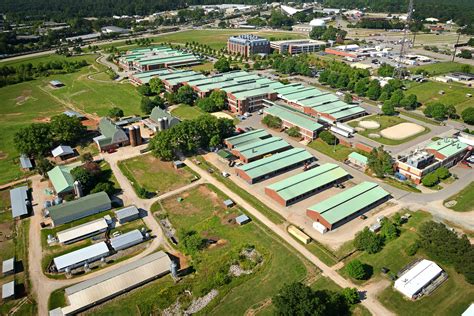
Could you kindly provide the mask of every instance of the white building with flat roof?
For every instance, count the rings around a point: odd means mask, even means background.
[[[442,268],[438,266],[435,262],[429,260],[423,259],[412,267],[403,273],[395,282],[394,286],[396,290],[397,290],[410,299],[414,299],[416,295],[423,291],[426,287],[439,277],[443,272]]]

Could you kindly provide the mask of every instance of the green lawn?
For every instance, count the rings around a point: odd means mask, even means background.
[[[191,70],[198,71],[212,71],[214,68],[214,66],[212,62],[207,62],[202,64],[190,67]]]
[[[417,70],[423,70],[427,71],[430,75],[434,76],[442,74],[444,74],[452,72],[462,72],[464,67],[467,65],[461,63],[455,62],[440,62],[438,63],[433,63],[425,65],[415,67],[411,68],[410,69],[411,72],[415,72]]]
[[[338,144],[339,145],[333,146],[335,145],[330,145],[326,143],[320,139],[317,139],[308,144],[309,147],[326,155],[336,160],[340,161],[344,161],[350,153],[356,151],[355,149]]]
[[[369,134],[379,134],[380,136],[380,131],[393,126],[403,123],[410,122],[398,116],[374,115],[369,116],[365,117],[360,121],[375,121],[379,123],[380,127],[376,129],[366,129],[363,131],[359,131],[358,134],[385,145],[398,145],[412,140],[422,135],[429,133],[430,129],[427,127],[422,125],[425,129],[421,132],[415,135],[399,140],[389,139],[381,136],[378,138],[373,138],[369,137]],[[353,121],[348,124],[353,127],[358,127],[359,121]]]
[[[196,272],[185,277],[177,284],[173,283],[169,277],[162,278],[147,285],[108,304],[103,305],[90,313],[96,315],[110,315],[118,313],[132,315],[159,314],[179,297],[182,306],[186,307],[190,301],[190,297],[182,293],[184,289],[188,289],[192,292],[194,297],[202,296],[210,290],[209,285],[215,274],[245,245],[254,245],[256,249],[263,257],[263,264],[255,269],[253,273],[247,276],[233,277],[229,283],[221,286],[213,287],[219,289],[219,295],[199,314],[206,315],[243,315],[248,309],[272,297],[286,283],[303,280],[307,274],[306,264],[291,250],[256,220],[243,226],[229,223],[226,221],[243,211],[237,207],[225,209],[222,202],[227,197],[213,187],[203,185],[178,195],[184,199],[179,203],[176,196],[164,200],[152,207],[152,211],[159,211],[167,214],[170,221],[176,229],[194,230],[204,238],[211,238],[220,242],[199,252],[192,263]]]
[[[445,203],[449,201],[456,200],[457,204],[450,208],[455,211],[462,212],[466,212],[473,211],[474,209],[474,182],[471,182],[469,185],[457,194],[453,196],[452,196],[445,201],[444,200]]]
[[[194,119],[200,116],[206,114],[199,107],[195,106],[191,106],[184,104],[182,104],[177,107],[171,111],[171,114],[181,120],[189,120]]]
[[[172,191],[191,182],[196,177],[187,166],[180,169],[175,169],[172,162],[166,161],[162,161],[154,157],[150,154],[146,155],[143,155],[119,162],[119,167],[131,182],[137,182],[138,185],[145,188],[148,192],[158,192],[158,194],[162,194],[166,192]]]
[[[410,83],[406,94],[413,94],[417,95],[418,101],[424,105],[433,102],[440,102],[446,105],[455,105],[457,112],[459,114],[465,109],[469,107],[474,107],[474,98],[465,96],[468,94],[474,94],[474,89],[458,83],[446,83],[430,81],[423,83]],[[439,93],[442,89],[446,93],[442,95]]]
[[[3,103],[0,109],[0,184],[5,183],[23,177],[24,173],[20,169],[18,159],[19,154],[16,150],[14,144],[14,136],[17,131],[33,122],[42,122],[53,116],[61,113],[68,107],[100,116],[105,115],[111,107],[117,106],[123,109],[126,115],[140,113],[139,106],[140,98],[134,87],[126,83],[118,83],[113,81],[99,82],[88,79],[88,76],[103,71],[103,66],[95,62],[96,55],[87,55],[85,56],[71,57],[67,60],[80,60],[85,59],[92,65],[83,68],[79,71],[74,73],[54,75],[0,88]],[[18,65],[22,63],[34,63],[65,59],[65,56],[51,55],[39,57],[29,58],[7,63],[9,65]],[[62,81],[67,86],[57,89],[49,87],[48,82],[54,79]]]

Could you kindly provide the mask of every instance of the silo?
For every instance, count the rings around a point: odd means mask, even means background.
[[[163,126],[164,122],[163,124],[163,120],[162,118],[158,118],[158,131],[160,131],[164,130]]]
[[[83,192],[81,183],[79,181],[75,181],[74,184],[74,192],[76,196],[77,197],[79,198],[83,196]]]
[[[164,129],[170,128],[169,127],[169,122],[167,117],[163,117],[164,125]]]
[[[141,131],[140,126],[136,125],[134,127],[135,130],[136,142],[137,145],[141,145],[142,143]]]
[[[135,132],[135,130],[133,126],[131,127],[129,127],[129,137],[131,146],[133,147],[137,146]]]
[[[176,278],[178,276],[177,265],[175,261],[171,260],[170,269],[171,274],[173,278]]]

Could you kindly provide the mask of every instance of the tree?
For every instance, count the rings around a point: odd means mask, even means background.
[[[384,150],[382,146],[381,147],[373,149],[369,155],[368,160],[368,167],[374,172],[377,177],[381,178],[385,177],[386,174],[393,175],[394,173],[393,167],[392,158],[389,153]]]
[[[41,176],[45,177],[47,176],[47,172],[54,168],[54,164],[49,160],[41,156],[35,160],[36,165],[35,167],[38,172]]]
[[[378,68],[378,75],[384,77],[392,77],[395,69],[394,67],[388,64],[384,63]]]
[[[124,116],[124,114],[123,110],[117,107],[113,107],[108,111],[108,115],[110,118],[117,119]]]
[[[148,84],[143,84],[137,88],[137,91],[142,95],[146,96],[150,96],[154,94],[152,91],[152,90]]]
[[[225,91],[221,90],[215,90],[210,94],[209,98],[213,100],[217,109],[217,111],[220,111],[224,109],[225,107],[226,96],[227,96]]]
[[[389,99],[389,95],[388,92],[385,91],[381,93],[378,100],[382,102],[383,102]]]
[[[53,140],[51,136],[51,132],[50,125],[45,123],[34,123],[30,125],[21,129],[15,134],[14,139],[15,146],[19,152],[26,155],[30,157],[34,157],[41,156],[50,150],[53,145]]]
[[[75,117],[70,117],[64,114],[60,114],[62,115],[53,116],[50,123],[50,130],[54,141],[58,143],[65,144],[73,145],[77,143],[81,138],[83,138],[87,130],[87,129],[81,122],[79,118]]]
[[[439,181],[438,175],[434,172],[430,172],[432,173],[429,173],[422,178],[422,184],[427,187],[432,187],[438,183]]]
[[[461,113],[461,116],[464,122],[471,125],[474,125],[474,107],[470,107],[466,109]]]
[[[196,98],[196,94],[192,88],[190,86],[186,85],[179,88],[176,94],[176,102],[181,103],[189,105],[193,105],[194,101]]]
[[[327,131],[321,131],[323,132],[319,133],[319,138],[325,142],[326,143],[330,145],[334,145],[338,143],[338,141],[337,137],[332,134],[331,132]]]
[[[456,107],[455,106],[451,104],[452,105],[446,105],[445,109],[447,117],[453,119],[457,118],[456,109]]]
[[[344,96],[344,102],[349,103],[347,104],[351,104],[353,102],[353,98],[351,94],[350,93],[346,93]]]
[[[373,254],[378,252],[382,249],[383,245],[383,240],[380,236],[375,233],[370,231],[366,226],[362,231],[356,234],[354,241],[354,245],[357,250],[361,250],[365,251],[370,254]]]
[[[196,102],[196,106],[197,106],[202,110],[205,112],[210,113],[215,112],[219,110],[216,105],[214,101],[210,97],[206,97],[204,98],[198,99]]]
[[[180,243],[184,249],[183,249],[186,254],[194,255],[195,254],[204,247],[204,241],[199,235],[196,231],[192,231],[182,230],[179,233],[179,239]]]
[[[412,110],[416,109],[418,105],[417,97],[415,94],[411,94],[407,96],[406,96],[401,100],[400,104],[404,109],[408,110]]]
[[[355,259],[351,261],[346,265],[345,269],[349,276],[353,278],[358,280],[362,280],[367,279],[369,275],[368,274],[364,265],[360,260]]]
[[[358,80],[356,84],[355,83],[354,92],[359,96],[365,96],[365,94],[367,90],[367,79],[365,78]]]
[[[299,137],[301,136],[299,127],[298,126],[294,126],[286,130],[286,133],[291,137]]]
[[[378,80],[372,80],[369,84],[367,92],[367,97],[371,99],[372,100],[377,100],[380,96],[381,92],[381,88],[380,84]]]
[[[396,114],[395,108],[393,103],[391,100],[387,100],[383,102],[382,109],[381,109],[384,115],[388,115],[391,116]]]
[[[458,56],[462,58],[468,59],[472,59],[472,52],[469,50],[461,50],[461,51]]]
[[[145,114],[150,114],[154,107],[155,107],[155,103],[148,97],[144,97],[146,96],[142,97],[140,107],[141,111]]]
[[[400,89],[396,89],[392,94],[390,98],[390,100],[392,103],[394,107],[399,107],[401,104],[402,99],[404,98],[404,94],[402,90]]]
[[[80,156],[80,160],[84,163],[88,162],[92,162],[93,160],[93,156],[90,152],[86,152]]]
[[[398,227],[389,220],[385,218],[382,222],[381,232],[380,230],[380,232],[383,237],[385,241],[390,241],[397,238],[398,237],[400,232],[399,231]]]
[[[437,120],[444,120],[446,117],[447,113],[445,105],[439,102],[435,102],[437,103],[431,103],[427,105],[423,112],[427,117],[431,117],[436,119]]]
[[[360,302],[360,296],[358,291],[357,288],[345,288],[343,289],[342,289],[341,293],[344,297],[346,301],[349,305],[354,305]]]
[[[82,166],[78,166],[71,170],[71,174],[75,180],[80,182],[82,186],[82,188],[85,194],[87,194],[94,188],[97,183],[98,182],[93,173],[88,170]]]
[[[447,167],[440,167],[434,171],[440,180],[441,179],[446,179],[450,177],[452,175]]]
[[[100,182],[89,192],[92,193],[105,192],[110,196],[112,196],[115,192],[115,188],[113,183],[109,182]]]
[[[157,94],[159,94],[164,91],[164,85],[161,79],[157,77],[150,79],[149,84],[150,89],[152,93]]]
[[[268,114],[262,119],[262,123],[268,126],[268,127],[276,129],[281,128],[282,124],[282,120],[279,117]]]
[[[221,73],[230,71],[231,69],[229,61],[225,57],[221,57],[216,63],[215,61],[214,67],[217,71],[221,72]]]

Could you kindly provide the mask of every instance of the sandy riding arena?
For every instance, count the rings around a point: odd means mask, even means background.
[[[414,123],[410,123],[406,122],[405,123],[401,123],[391,127],[385,129],[381,131],[380,132],[381,135],[387,139],[400,140],[413,136],[424,131],[425,129],[424,127]]]
[[[212,115],[218,118],[224,118],[233,120],[234,118],[230,115],[224,112],[215,112],[213,113],[212,114]]]
[[[367,129],[378,129],[380,126],[381,125],[377,122],[372,120],[369,120],[365,121],[361,121],[357,124],[361,127]]]

